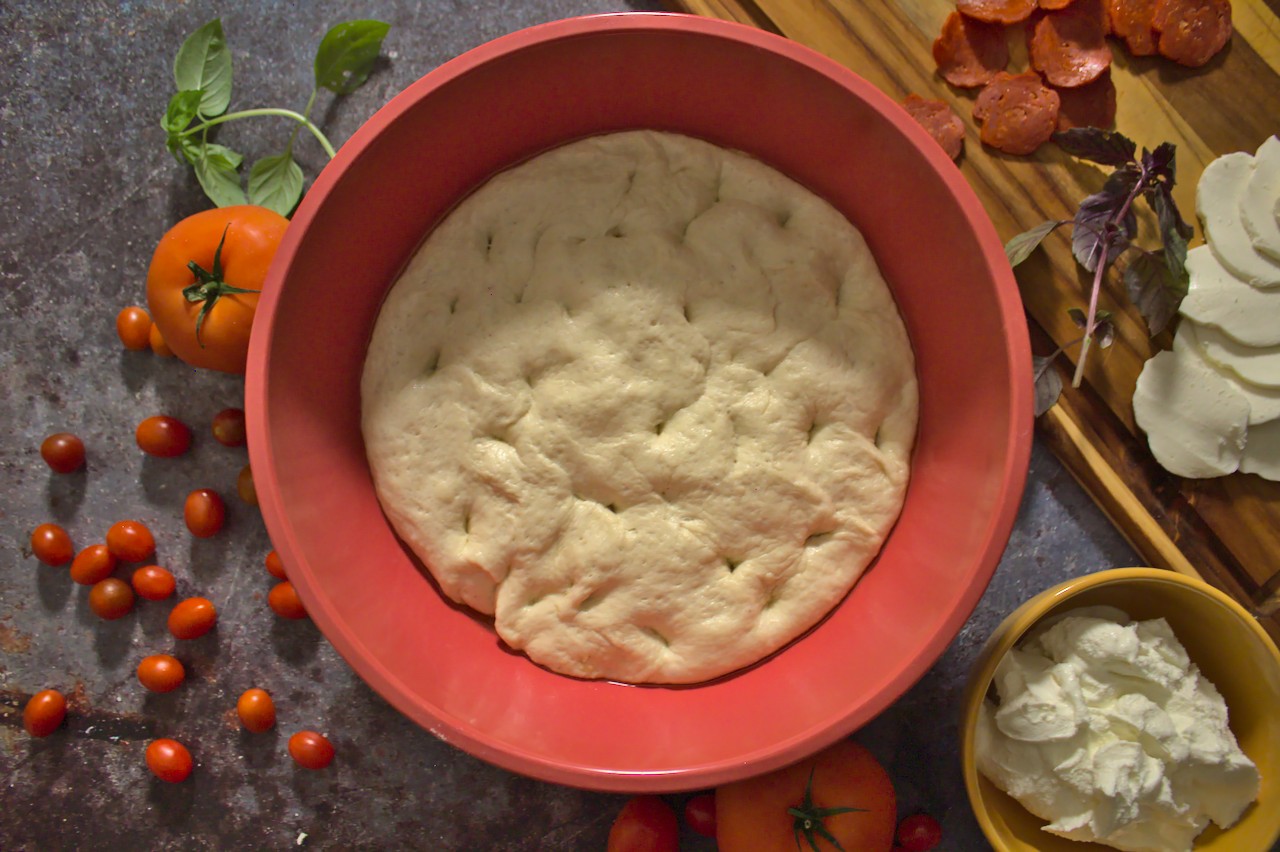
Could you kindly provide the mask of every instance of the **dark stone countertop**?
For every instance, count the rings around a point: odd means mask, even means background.
[[[493,37],[537,22],[584,13],[645,8],[616,0],[553,0],[454,2],[254,2],[223,10],[207,0],[68,3],[8,0],[0,15],[0,307],[0,555],[0,845],[6,849],[237,848],[600,849],[624,797],[555,786],[499,770],[447,745],[403,718],[353,674],[310,622],[283,622],[265,606],[270,580],[261,565],[270,544],[257,510],[235,499],[235,480],[247,453],[211,441],[206,427],[215,411],[242,404],[242,380],[121,348],[112,321],[121,306],[145,303],[143,281],[152,248],[169,225],[207,205],[192,176],[166,153],[158,122],[172,89],[171,58],[186,34],[221,13],[234,58],[233,109],[267,104],[301,108],[310,90],[313,49],[330,25],[352,17],[376,17],[392,23],[380,67],[362,90],[340,101],[322,94],[315,115],[335,144],[347,138],[372,112],[432,67]],[[957,754],[957,706],[966,673],[984,638],[1009,611],[1042,588],[1074,575],[1137,562],[1132,551],[1044,447],[1036,446],[1021,512],[1001,565],[971,619],[925,678],[857,735],[887,766],[897,785],[901,815],[925,809],[942,821],[948,850],[985,847],[964,795]],[[214,634],[184,646],[189,681],[174,694],[145,694],[133,677],[138,658],[168,645],[164,605],[142,605],[122,621],[101,622],[63,569],[42,567],[28,552],[29,531],[44,520],[64,524],[79,547],[102,539],[109,524],[129,516],[148,522],[160,543],[159,559],[179,575],[179,594],[205,593],[220,602],[221,622]],[[194,450],[171,463],[143,457],[132,441],[135,423],[158,411],[173,413],[198,428]],[[31,739],[21,729],[20,706],[26,695],[53,685],[74,697],[68,728],[45,740]],[[150,777],[142,758],[147,739],[172,733],[192,745],[198,768],[188,783],[169,786]],[[204,485],[228,494],[229,528],[211,540],[192,539],[180,520],[185,493]],[[277,733],[263,736],[239,732],[232,709],[239,691],[256,684],[270,687],[281,711]],[[331,733],[339,758],[323,773],[296,769],[284,750],[287,733],[306,726]],[[51,475],[37,452],[44,435],[64,429],[80,434],[89,446],[88,470],[68,476]],[[256,159],[281,145],[290,127],[264,118],[225,129],[223,138]],[[308,139],[298,149],[309,178],[323,165],[324,154]],[[711,846],[686,832],[687,849]]]

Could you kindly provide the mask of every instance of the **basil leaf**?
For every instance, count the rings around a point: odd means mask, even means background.
[[[1104,350],[1110,347],[1114,341],[1115,337],[1115,324],[1111,319],[1098,316],[1095,321],[1094,338],[1097,346]]]
[[[301,198],[303,187],[303,172],[289,152],[283,154],[265,157],[255,162],[251,169],[248,182],[248,198],[250,203],[269,208],[284,216],[288,216]]]
[[[1089,196],[1082,201],[1073,219],[1072,249],[1074,257],[1088,271],[1095,272],[1100,262],[1110,263],[1127,247],[1137,227],[1136,215],[1131,205],[1121,221],[1114,222],[1137,183],[1139,175],[1135,169],[1121,168],[1111,174],[1100,192]]]
[[[206,154],[211,157],[220,158],[224,164],[234,170],[238,170],[243,162],[243,155],[225,146],[217,144],[206,144],[205,147]]]
[[[374,20],[358,20],[338,24],[328,31],[318,47],[314,65],[316,88],[326,88],[340,95],[351,93],[366,81],[378,56],[382,42],[389,29],[389,24]]]
[[[1143,250],[1135,255],[1124,270],[1123,278],[1130,301],[1136,306],[1146,322],[1151,336],[1157,335],[1167,327],[1177,313],[1178,308],[1188,289],[1188,279],[1184,268],[1181,275],[1174,274],[1160,256]]]
[[[193,165],[199,160],[202,146],[193,136],[181,136],[171,133],[166,140],[166,146],[178,162]]]
[[[1050,233],[1065,222],[1060,220],[1048,220],[1010,239],[1005,246],[1006,255],[1011,265],[1015,267],[1026,260],[1029,256]]]
[[[1054,133],[1052,139],[1068,153],[1079,158],[1110,166],[1120,166],[1133,163],[1136,152],[1136,143],[1119,133],[1092,127],[1074,128]]]
[[[225,112],[230,103],[232,82],[231,56],[225,41],[220,19],[214,19],[188,36],[176,54],[174,62],[174,80],[179,91],[198,90],[202,93],[199,109],[200,114],[206,116],[216,116]]]
[[[207,196],[219,207],[230,206],[247,203],[233,159],[228,157],[225,150],[218,150],[222,146],[204,146],[201,155],[194,165],[196,176]]]
[[[1057,370],[1053,368],[1053,363],[1056,358],[1057,353],[1051,356],[1033,356],[1034,400],[1034,413],[1037,418],[1055,405],[1063,389],[1062,378]]]
[[[1152,176],[1171,185],[1175,182],[1176,170],[1176,146],[1171,143],[1165,142],[1160,145],[1152,152],[1143,151],[1142,162]]]
[[[202,92],[198,90],[185,90],[175,93],[171,98],[161,122],[161,126],[170,134],[175,134],[185,130],[196,117],[202,97]]]

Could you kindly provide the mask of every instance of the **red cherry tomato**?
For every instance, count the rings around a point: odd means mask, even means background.
[[[186,747],[176,740],[161,737],[148,744],[145,755],[145,759],[148,767],[154,775],[164,781],[171,783],[178,783],[189,777],[193,768],[193,761],[190,753]]]
[[[116,316],[116,328],[119,338],[126,349],[134,351],[140,351],[145,350],[149,347],[152,324],[150,316],[145,309],[138,306],[124,307]]]
[[[276,584],[269,592],[268,601],[270,608],[279,616],[286,619],[294,620],[307,618],[307,612],[292,583],[286,580]]]
[[[136,569],[131,578],[131,583],[135,592],[141,597],[148,600],[157,601],[166,599],[174,593],[176,586],[176,582],[172,573],[163,567],[156,565],[149,565]]]
[[[90,589],[88,601],[90,607],[97,615],[105,620],[116,620],[128,614],[133,607],[135,596],[130,586],[122,580],[115,578],[108,578],[98,582]]]
[[[85,447],[81,439],[74,434],[62,432],[50,435],[42,442],[40,450],[42,458],[53,471],[64,474],[73,472],[83,466],[85,459]]]
[[[267,555],[265,559],[265,565],[266,569],[270,575],[281,580],[287,580],[287,575],[282,561],[277,551],[271,550]]]
[[[258,688],[251,688],[242,693],[237,702],[237,713],[244,728],[255,733],[262,733],[268,731],[276,724],[276,712],[273,700],[265,690]]]
[[[714,794],[706,793],[693,796],[687,800],[684,809],[684,821],[694,832],[706,837],[715,837],[716,822],[715,803]]]
[[[678,852],[679,823],[674,811],[664,800],[656,796],[635,796],[625,804],[613,823],[608,837],[607,852]]]
[[[335,754],[334,748],[329,740],[323,735],[314,731],[304,730],[293,734],[288,741],[288,751],[294,761],[305,768],[317,770],[327,767],[333,761]]]
[[[30,546],[33,554],[42,562],[51,566],[61,566],[72,560],[74,553],[72,542],[67,532],[60,526],[50,523],[45,523],[37,526],[32,532]]]
[[[237,477],[237,493],[242,501],[250,505],[257,506],[259,502],[251,468],[249,465],[245,465],[240,471]]]
[[[215,439],[224,446],[233,447],[243,445],[246,441],[246,427],[245,412],[238,408],[229,408],[219,411],[212,420],[212,432]]]
[[[139,682],[150,691],[161,693],[171,692],[179,687],[185,680],[185,668],[177,658],[166,654],[158,654],[145,657],[140,662],[136,671]]]
[[[105,544],[95,544],[82,549],[73,559],[70,570],[70,577],[78,584],[91,586],[109,577],[115,569],[118,559],[113,555]]]
[[[941,842],[942,830],[937,820],[928,814],[921,813],[906,817],[899,824],[896,835],[896,843],[908,852],[928,852],[936,847]]]
[[[154,354],[161,357],[174,357],[174,352],[165,341],[159,327],[153,324],[150,329],[149,336],[149,345]]]
[[[135,520],[124,520],[111,525],[106,536],[106,545],[110,552],[120,560],[126,562],[142,562],[155,553],[155,540],[149,528],[144,524]]]
[[[25,730],[33,737],[47,737],[60,727],[66,715],[67,705],[65,698],[59,691],[47,689],[36,693],[28,701],[23,710],[23,722]]]
[[[189,448],[192,441],[191,429],[180,420],[166,415],[156,415],[142,420],[137,427],[135,435],[137,444],[144,452],[157,457],[174,457],[184,454]]]
[[[221,530],[225,521],[225,505],[221,497],[214,490],[205,488],[193,491],[187,496],[184,507],[184,520],[189,531],[198,538],[209,538]]]
[[[174,606],[168,617],[168,627],[172,635],[176,638],[185,640],[198,638],[206,634],[215,626],[217,619],[216,609],[211,601],[201,597],[186,598]]]

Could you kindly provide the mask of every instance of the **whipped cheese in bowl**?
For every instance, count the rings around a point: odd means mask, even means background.
[[[1228,725],[1227,707],[1214,685],[1203,677],[1163,618],[1134,622],[1123,612],[1110,606],[1075,609],[1034,632],[999,663],[993,683],[999,701],[985,701],[974,736],[978,771],[1048,823],[1044,830],[1074,840],[1099,842],[1123,850],[1191,850],[1195,838],[1210,822],[1229,828],[1258,796],[1260,781],[1256,766],[1242,753]]]

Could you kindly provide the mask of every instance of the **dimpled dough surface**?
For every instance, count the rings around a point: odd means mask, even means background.
[[[363,431],[379,498],[396,532],[417,553],[449,597],[493,617],[502,640],[564,675],[634,682],[696,683],[759,661],[811,627],[844,597],[877,552],[902,507],[918,412],[913,354],[895,305],[860,234],[833,208],[783,175],[743,155],[678,135],[638,131],[591,138],[553,150],[491,179],[434,229],[389,293],[372,336],[362,381]]]

